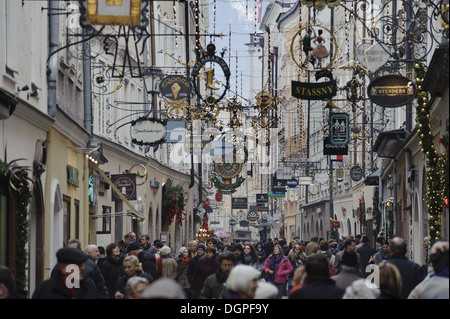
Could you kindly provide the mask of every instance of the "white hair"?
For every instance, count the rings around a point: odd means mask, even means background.
[[[136,288],[140,283],[149,284],[147,279],[143,277],[138,276],[134,276],[130,278],[127,281],[125,288],[125,292],[126,296],[129,296],[134,294],[134,291]]]
[[[278,294],[278,290],[276,286],[268,282],[258,282],[258,287],[256,290],[254,299],[274,299],[276,298]]]
[[[179,251],[179,254],[183,254],[185,252],[183,251],[188,251],[187,247],[181,247]]]
[[[159,250],[160,255],[170,255],[171,251],[170,247],[168,246],[163,246],[160,250],[160,252]]]
[[[354,281],[351,285],[347,287],[345,293],[342,298],[343,299],[376,299],[380,294],[380,293],[379,289],[372,288],[368,288],[366,285],[366,279],[359,279],[355,281]]]
[[[97,246],[93,244],[90,244],[86,247],[85,252],[87,254],[88,254],[96,248],[97,248]]]
[[[248,265],[238,265],[233,267],[227,279],[226,284],[226,288],[236,293],[245,293],[247,290],[251,282],[258,279],[261,273],[253,267]]]

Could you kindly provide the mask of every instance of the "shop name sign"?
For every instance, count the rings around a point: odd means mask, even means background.
[[[336,81],[332,80],[327,82],[309,83],[300,82],[296,81],[292,81],[291,88],[292,92],[292,96],[300,99],[309,100],[321,100],[330,99],[336,95],[337,90]]]
[[[162,79],[159,86],[160,91],[162,95],[166,98],[170,100],[175,100],[175,101],[184,99],[188,98],[192,90],[191,82],[185,77],[180,75],[169,75]]]
[[[381,106],[393,108],[402,106],[411,103],[414,99],[417,93],[416,88],[413,82],[407,78],[399,75],[387,75],[376,79],[371,82],[368,87],[368,95],[371,101],[376,104]]]
[[[160,121],[156,119],[142,117],[134,121],[131,122],[131,131],[132,143],[139,145],[153,145],[163,143],[166,132],[166,126],[164,121]]]

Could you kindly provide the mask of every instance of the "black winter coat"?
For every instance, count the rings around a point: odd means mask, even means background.
[[[117,283],[120,276],[124,274],[123,259],[123,255],[116,260],[110,256],[106,256],[106,261],[102,264],[101,268],[101,272],[104,278],[106,286],[107,286],[110,298],[114,298],[115,294],[117,290]]]
[[[395,265],[398,269],[401,275],[402,281],[402,286],[401,299],[407,299],[410,293],[419,283],[423,281],[427,274],[424,268],[412,261],[407,258],[401,254],[395,254],[385,261]]]
[[[91,279],[86,278],[80,281],[80,287],[77,291],[73,297],[70,291],[66,286],[61,277],[61,273],[58,268],[52,272],[50,279],[46,280],[37,286],[33,294],[32,299],[100,299],[98,292],[94,284]]]
[[[327,277],[317,277],[311,279],[308,283],[301,288],[294,291],[289,297],[289,299],[342,299],[342,298],[346,290],[336,285],[335,281]]]

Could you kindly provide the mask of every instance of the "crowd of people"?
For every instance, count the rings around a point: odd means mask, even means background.
[[[56,255],[58,261],[51,273],[50,278],[37,286],[30,298],[37,299],[85,298],[90,299],[285,299],[396,299],[417,298],[449,299],[449,241],[438,241],[431,248],[428,262],[421,266],[408,259],[406,242],[398,237],[388,241],[383,237],[378,237],[374,248],[367,236],[347,237],[340,240],[326,240],[315,237],[306,242],[296,238],[289,243],[283,238],[276,238],[257,243],[234,241],[230,244],[225,244],[217,238],[208,238],[204,244],[195,240],[173,253],[171,248],[159,240],[151,242],[148,235],[141,235],[138,243],[135,233],[131,232],[118,243],[111,243],[105,248],[89,244],[83,251],[79,239],[71,239]],[[6,267],[0,267],[0,298],[21,298],[15,291],[13,276]],[[74,277],[73,265],[79,267],[77,282]]]

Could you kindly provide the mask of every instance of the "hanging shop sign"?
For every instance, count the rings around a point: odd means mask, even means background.
[[[307,189],[309,194],[313,195],[317,195],[318,194],[320,190],[320,186],[318,184],[314,183],[313,183],[309,185]]]
[[[257,210],[257,207],[255,206],[251,206],[249,207],[254,207],[254,210],[250,210],[247,214],[247,220],[253,222],[259,220],[259,214]]]
[[[268,194],[266,193],[262,193],[264,194],[256,194],[256,203],[259,204],[263,204],[268,203]]]
[[[330,99],[335,96],[336,96],[337,92],[336,80],[332,80],[332,81],[312,83],[293,81],[291,83],[292,96],[300,99],[307,100],[325,100]]]
[[[328,173],[316,173],[314,177],[314,180],[316,183],[323,184],[327,183],[329,181],[329,177]]]
[[[339,220],[331,219],[330,222],[331,228],[334,229],[339,229],[340,227],[340,222]]]
[[[350,171],[350,176],[353,181],[357,182],[362,179],[363,175],[363,171],[361,167],[359,166],[353,166]]]
[[[159,85],[159,90],[163,97],[168,98],[166,99],[177,101],[182,100],[188,98],[192,90],[192,86],[188,78],[181,75],[168,75],[162,79]]]
[[[399,75],[386,75],[373,80],[369,85],[367,91],[370,100],[374,103],[378,105],[390,108],[394,108],[402,106],[412,102],[416,95],[417,91],[414,83],[407,78]]]
[[[141,12],[142,0],[86,0],[86,10],[87,16],[86,20],[87,24],[112,25],[116,25],[137,26],[141,25]]]
[[[222,99],[225,95],[230,86],[230,80],[231,72],[225,60],[220,57],[215,55],[215,48],[214,44],[210,43],[207,47],[207,53],[197,61],[192,70],[191,76],[193,77],[192,82],[197,95],[203,102],[210,106],[214,105]],[[212,64],[217,65],[221,69],[226,80],[222,94],[221,93],[217,99],[213,91],[219,90],[220,88],[216,86],[214,79],[215,72],[215,68],[211,67]],[[203,79],[206,83],[205,84],[206,92],[212,93],[207,96],[203,94],[204,90],[197,84],[197,81],[200,77],[200,71],[205,68],[207,69],[202,75]]]
[[[118,174],[116,175],[111,175],[111,181],[113,184],[127,200],[137,200],[136,193],[136,174]],[[123,201],[115,192],[111,192],[112,196],[112,201]]]
[[[349,118],[348,114],[344,113],[335,113],[330,116],[330,140],[332,144],[339,145],[347,144],[349,140]]]
[[[348,144],[334,144],[330,141],[330,137],[326,136],[324,139],[323,155],[348,155]]]
[[[245,198],[232,198],[232,209],[248,209],[248,203],[247,198],[243,197]]]
[[[141,117],[136,120],[131,122],[131,135],[133,144],[142,145],[155,145],[163,143],[165,141],[166,131],[166,121],[144,117]]]
[[[363,43],[358,46],[355,53],[356,58],[362,65],[367,66],[370,72],[374,73],[381,67],[386,64],[390,57],[389,50],[386,46],[377,42],[373,44],[371,43]]]

